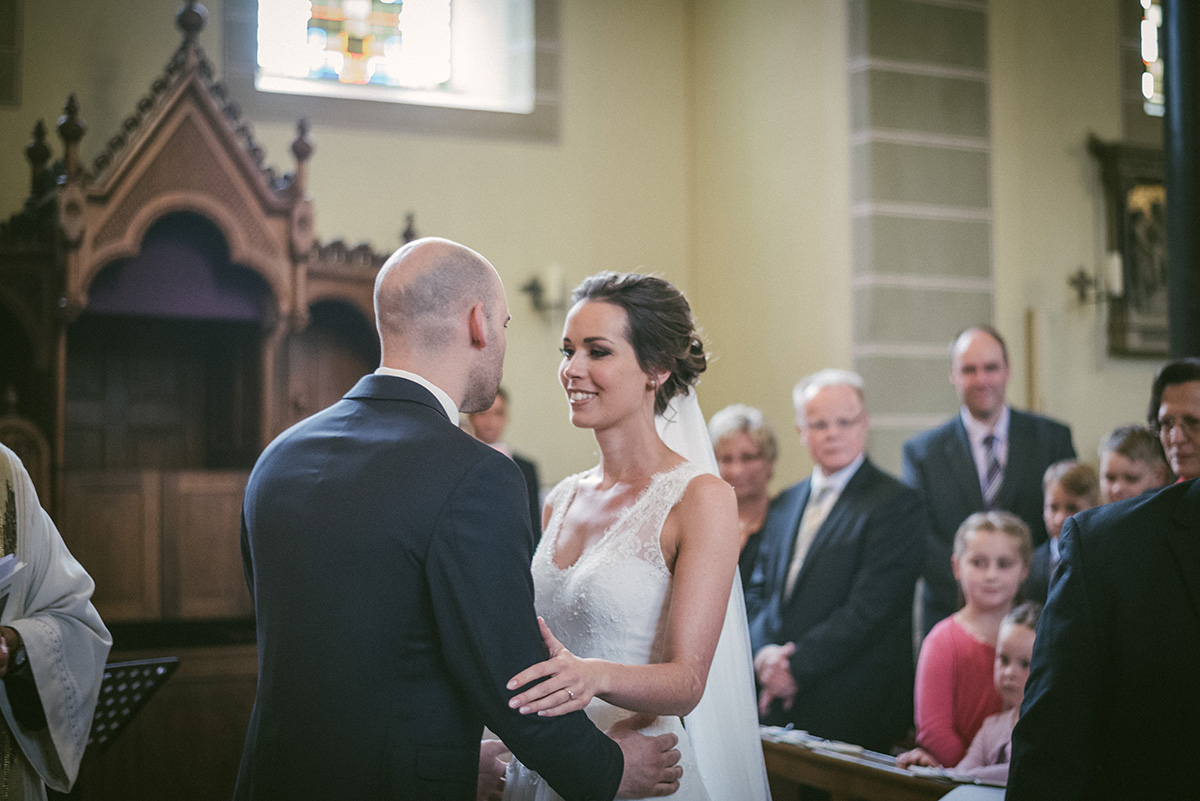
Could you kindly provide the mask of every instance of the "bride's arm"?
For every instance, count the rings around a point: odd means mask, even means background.
[[[669,514],[662,533],[662,548],[674,575],[667,625],[664,662],[647,665],[631,665],[573,656],[542,626],[552,657],[521,672],[507,684],[511,690],[545,677],[544,681],[515,696],[509,704],[523,713],[555,716],[582,709],[594,695],[625,709],[662,715],[687,715],[701,699],[726,611],[738,557],[739,542],[736,500],[731,487],[715,476],[703,475],[691,481],[681,500]]]

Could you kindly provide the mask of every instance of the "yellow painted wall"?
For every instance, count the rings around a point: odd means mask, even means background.
[[[1081,305],[1066,281],[1081,266],[1094,274],[1104,260],[1103,198],[1097,164],[1085,149],[1089,132],[1109,141],[1121,138],[1116,2],[1013,0],[989,4],[992,96],[994,245],[997,326],[1009,334],[1014,351],[1025,350],[1024,319],[1031,311],[1036,322],[1034,399],[1044,412],[1071,423],[1079,456],[1096,464],[1098,441],[1111,429],[1126,422],[1144,422],[1151,379],[1161,360],[1118,358],[1107,356],[1106,310],[1094,304]],[[1031,369],[1023,354],[1017,353],[1009,401],[1026,405]]]
[[[780,454],[773,486],[781,489],[811,470],[811,464],[794,431],[791,389],[800,377],[824,367],[851,367],[848,97],[846,70],[846,16],[842,3],[751,0],[734,3],[698,0],[693,5],[692,95],[694,99],[691,295],[715,358],[701,387],[704,410],[709,414],[728,404],[741,401],[762,408],[780,436]]]
[[[738,400],[762,406],[781,434],[782,448],[775,488],[797,480],[811,465],[791,429],[790,386],[816,368],[851,365],[848,122],[845,0],[562,0],[562,125],[558,143],[519,143],[318,127],[310,176],[320,238],[370,242],[380,252],[396,247],[405,212],[416,211],[419,232],[457,238],[491,258],[507,282],[513,314],[506,381],[513,395],[511,442],[540,461],[547,483],[594,460],[591,435],[570,429],[555,376],[561,317],[539,318],[515,288],[557,264],[569,285],[601,269],[660,271],[688,291],[714,357],[700,390],[707,413]],[[1101,435],[1116,424],[1140,419],[1155,361],[1114,359],[1105,355],[1103,310],[1077,305],[1065,280],[1079,265],[1094,271],[1103,257],[1102,208],[1097,171],[1084,145],[1089,131],[1113,140],[1119,136],[1116,4],[1074,0],[1013,0],[989,4],[996,322],[1012,341],[1015,371],[1009,399],[1024,406],[1031,386],[1023,323],[1029,310],[1038,322],[1037,406],[1073,424],[1078,449],[1090,457]],[[0,215],[19,209],[28,186],[23,146],[37,117],[53,123],[68,92],[77,92],[90,129],[82,150],[89,163],[163,66],[180,39],[172,27],[174,2],[133,0],[118,23],[105,4],[68,0],[26,0],[23,103],[0,111]],[[288,171],[291,124],[255,124],[269,164]],[[202,45],[220,66],[221,2],[212,0]]]

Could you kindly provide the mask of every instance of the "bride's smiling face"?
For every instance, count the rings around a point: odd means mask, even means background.
[[[560,381],[567,393],[572,424],[578,427],[595,429],[606,428],[631,414],[653,416],[654,400],[654,377],[642,370],[628,335],[628,315],[620,306],[602,301],[585,301],[575,305],[567,314],[562,343],[563,358],[559,370]]]

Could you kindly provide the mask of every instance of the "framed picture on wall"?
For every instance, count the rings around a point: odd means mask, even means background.
[[[1108,351],[1110,355],[1162,358],[1168,353],[1168,308],[1166,213],[1162,153],[1157,149],[1105,143],[1092,136],[1088,148],[1099,161],[1105,196],[1107,261]]]

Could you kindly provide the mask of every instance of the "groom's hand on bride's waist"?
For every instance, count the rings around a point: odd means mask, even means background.
[[[638,798],[667,796],[678,790],[683,771],[679,764],[680,752],[676,747],[679,738],[671,733],[650,737],[641,734],[637,729],[651,724],[656,718],[652,715],[635,715],[616,724],[605,733],[621,747],[624,758],[624,769],[617,798]]]

